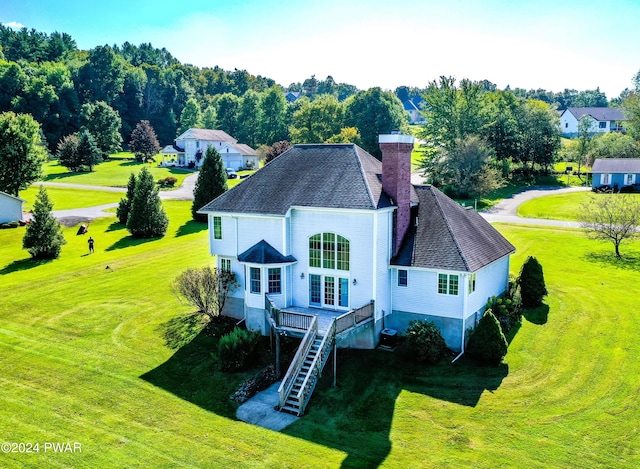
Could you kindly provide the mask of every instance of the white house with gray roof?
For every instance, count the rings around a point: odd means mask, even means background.
[[[316,381],[333,347],[374,348],[381,337],[404,331],[411,319],[432,320],[441,330],[449,349],[463,351],[466,330],[475,326],[489,297],[503,293],[508,287],[510,257],[515,248],[475,211],[464,209],[432,186],[411,186],[410,164],[413,136],[380,135],[382,162],[354,144],[295,145],[249,178],[206,205],[199,212],[208,214],[210,251],[220,269],[234,271],[241,285],[226,302],[224,314],[246,321],[246,327],[275,335],[277,351],[280,335],[303,336],[299,349],[280,386],[280,409],[302,415]]]
[[[580,122],[584,119],[590,121],[589,132],[593,134],[621,131],[625,130],[622,124],[624,120],[624,116],[623,112],[620,108],[600,107],[570,107],[560,112],[560,120],[561,132],[564,137],[574,137],[579,135],[579,128]]]
[[[279,310],[291,308],[336,316],[374,302],[373,327],[368,336],[349,342],[350,346],[375,347],[381,328],[403,331],[411,319],[427,319],[435,322],[441,329],[448,346],[456,351],[462,348],[463,331],[474,326],[489,296],[502,294],[508,286],[510,255],[515,248],[475,211],[464,209],[432,186],[412,186],[410,182],[410,158],[414,138],[400,135],[384,135],[379,138],[383,156],[382,162],[354,144],[296,145],[240,184],[199,210],[209,215],[210,249],[220,268],[230,269],[236,273],[242,287],[232,294],[226,313],[245,320],[249,328],[269,330],[265,314],[265,295]]]
[[[177,137],[173,145],[168,145],[161,150],[162,161],[160,165],[167,166],[192,167],[197,168],[201,165],[208,147],[213,146],[221,155],[224,167],[236,170],[247,168],[258,168],[260,158],[254,149],[245,144],[241,144],[234,138],[222,130],[202,129],[191,128]]]

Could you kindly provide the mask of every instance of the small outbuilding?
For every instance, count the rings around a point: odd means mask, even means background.
[[[21,221],[23,218],[23,205],[25,201],[19,197],[14,196],[0,191],[0,223],[4,223],[16,221]]]
[[[640,158],[607,158],[605,159],[596,159],[592,167],[592,188],[595,190],[606,188],[616,191],[622,190],[632,192],[640,190]]]

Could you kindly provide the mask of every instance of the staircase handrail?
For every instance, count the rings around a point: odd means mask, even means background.
[[[310,326],[305,334],[297,351],[278,389],[279,397],[279,405],[281,408],[285,405],[286,399],[304,362],[305,358],[315,339],[318,328],[318,320],[317,316],[313,316]]]
[[[321,342],[317,353],[313,360],[302,384],[296,396],[299,406],[299,415],[303,414],[306,407],[317,382],[318,376],[322,371],[329,355],[330,355],[334,340],[336,329],[336,321],[333,317],[329,326]]]

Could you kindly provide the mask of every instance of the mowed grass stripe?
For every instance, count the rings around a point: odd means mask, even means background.
[[[589,241],[580,230],[497,225],[518,250],[511,262],[515,274],[527,255],[535,255],[543,265],[550,294],[546,323],[537,315],[525,320],[514,338],[502,368],[479,368],[464,359],[456,364],[443,363],[434,367],[415,367],[386,352],[338,352],[338,387],[331,388],[332,371],[324,373],[305,417],[280,434],[235,421],[228,397],[242,380],[251,374],[222,374],[216,368],[206,341],[197,342],[205,348],[192,348],[190,361],[174,361],[176,352],[163,345],[162,327],[169,319],[189,312],[190,308],[180,304],[169,290],[170,281],[186,267],[210,265],[206,232],[188,224],[189,202],[165,202],[172,224],[163,239],[139,243],[129,239],[126,231],[113,225],[113,217],[90,224],[90,234],[96,238],[97,253],[87,257],[86,236],[76,237],[74,228],[65,231],[68,241],[59,260],[30,267],[21,248],[20,229],[0,231],[0,367],[0,402],[0,431],[24,442],[35,438],[87,440],[87,451],[55,460],[62,466],[85,467],[479,467],[638,467],[640,442],[637,430],[640,365],[635,289],[640,279],[640,246],[631,242],[623,252],[627,259],[616,262],[610,244]],[[42,455],[28,458],[1,458],[3,467],[48,466]],[[153,371],[156,379],[143,378]]]

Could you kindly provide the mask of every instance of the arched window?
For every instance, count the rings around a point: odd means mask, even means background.
[[[309,238],[309,267],[348,271],[350,262],[350,243],[348,239],[334,233],[318,233]]]

